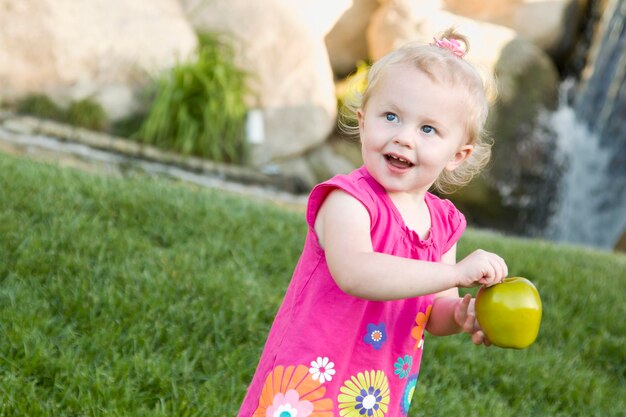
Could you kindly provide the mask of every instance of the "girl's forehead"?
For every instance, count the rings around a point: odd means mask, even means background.
[[[445,77],[435,76],[431,71],[425,70],[417,66],[410,63],[395,63],[389,65],[384,68],[377,74],[376,79],[371,80],[373,89],[372,93],[380,87],[387,88],[395,86],[399,88],[409,88],[414,84],[435,84],[445,88],[450,81]]]
[[[405,89],[409,90],[412,88],[432,88],[440,91],[452,90],[467,99],[475,93],[483,96],[482,84],[468,78],[468,74],[465,74],[463,70],[456,71],[448,66],[439,64],[432,67],[426,67],[409,62],[399,62],[388,65],[377,73],[375,79],[370,80],[371,84],[370,95],[378,94],[381,91],[390,88]]]
[[[440,78],[413,65],[407,64],[401,65],[391,65],[384,71],[379,74],[379,78],[373,86],[371,93],[372,95],[386,92],[390,94],[393,89],[395,93],[407,93],[415,89],[434,89],[439,90],[456,89],[454,83],[450,80]]]
[[[392,77],[378,85],[371,95],[371,104],[377,107],[388,107],[409,112],[417,111],[422,112],[426,111],[429,113],[442,110],[446,108],[457,108],[459,104],[467,104],[466,93],[462,90],[452,88],[447,85],[434,82],[424,75],[420,74],[419,76],[413,78],[409,78],[407,82],[400,79]]]

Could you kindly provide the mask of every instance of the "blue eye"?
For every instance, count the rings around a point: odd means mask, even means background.
[[[396,114],[392,113],[385,113],[385,117],[387,121],[394,122],[398,120],[398,116]]]
[[[429,125],[426,125],[422,126],[421,130],[425,133],[429,135],[434,134],[436,133],[436,129],[433,127]]]

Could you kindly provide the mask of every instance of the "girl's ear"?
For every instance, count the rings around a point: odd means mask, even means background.
[[[465,161],[471,154],[473,150],[474,145],[465,145],[461,146],[453,156],[446,166],[445,169],[449,171],[453,171],[455,169]]]
[[[361,130],[363,129],[364,119],[363,109],[358,109],[356,112],[358,123],[359,129]]]

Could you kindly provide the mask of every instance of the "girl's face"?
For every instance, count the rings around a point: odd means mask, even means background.
[[[447,84],[433,81],[422,71],[407,64],[397,64],[389,67],[372,92],[364,108],[357,112],[364,164],[372,176],[390,193],[409,193],[421,195],[427,191],[444,169],[453,170],[467,158],[472,150],[472,146],[466,144],[467,103],[465,91]]]

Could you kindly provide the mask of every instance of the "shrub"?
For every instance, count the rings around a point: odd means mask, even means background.
[[[107,114],[100,104],[91,99],[87,98],[76,101],[72,101],[67,109],[63,109],[55,103],[47,96],[43,94],[31,94],[19,99],[15,104],[15,108],[18,113],[31,115],[36,117],[58,121],[85,128],[100,131],[104,130],[107,123]]]
[[[106,113],[100,104],[90,99],[86,98],[78,101],[73,101],[68,108],[65,115],[66,122],[75,126],[83,127],[88,129],[102,131],[105,127],[107,121],[107,117]]]
[[[339,127],[346,133],[350,135],[354,135],[358,133],[358,122],[356,118],[355,109],[359,106],[361,95],[364,91],[367,85],[367,78],[369,70],[371,64],[363,61],[358,61],[355,72],[347,77],[337,85],[336,92],[339,118],[338,119]]]
[[[241,163],[245,155],[244,121],[247,110],[244,101],[246,92],[245,79],[246,74],[233,64],[233,49],[215,35],[207,34],[199,34],[199,48],[196,60],[192,62],[179,64],[169,73],[159,80],[155,99],[144,122],[135,137],[142,142],[190,155],[195,155],[219,161]]]
[[[18,113],[31,115],[37,117],[61,121],[64,119],[64,111],[51,100],[48,96],[41,94],[30,94],[18,99],[15,104],[15,108]]]

